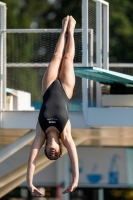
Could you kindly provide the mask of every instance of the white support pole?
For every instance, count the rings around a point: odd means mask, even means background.
[[[102,99],[101,95],[102,97],[101,91],[102,93],[101,88],[101,87],[100,83],[96,82],[96,107],[99,107],[100,108],[102,103],[101,102],[101,97]]]
[[[93,85],[94,87],[93,80],[89,80],[89,84],[90,98],[90,107],[93,107],[93,87],[94,89]]]
[[[3,109],[7,108],[6,107],[6,86],[7,82],[6,78],[6,12],[7,10],[5,5],[3,8],[3,15],[2,13],[3,17],[3,28],[5,31],[1,34],[3,34]]]
[[[98,68],[102,68],[102,4],[100,2],[96,2],[96,65]],[[101,85],[98,83],[96,83],[96,105],[97,107],[101,107]]]
[[[102,4],[99,2],[97,2],[96,5],[96,63],[98,68],[102,68]]]
[[[105,5],[109,5],[107,4],[109,3],[103,0],[94,0],[95,2],[99,2]]]
[[[67,189],[68,188],[70,183],[69,176],[70,176],[69,173],[69,166],[70,168],[69,162],[69,158],[67,153],[64,157],[64,189]],[[63,200],[70,200],[70,193],[65,193],[67,194],[63,195]]]
[[[1,32],[0,37],[0,112],[2,110],[3,106],[3,36]],[[0,6],[0,29],[2,29],[2,22],[3,24],[2,19],[2,6]]]
[[[93,36],[94,32],[93,34],[93,29],[92,29],[89,31],[90,35],[90,67],[93,67],[93,58],[94,52],[93,47],[94,37]]]
[[[132,171],[133,165],[133,149],[128,147],[129,148],[126,148],[125,152],[126,150],[126,162],[127,176],[127,183],[131,185],[133,185],[133,175]]]
[[[33,130],[31,131],[27,134],[23,136],[16,141],[10,145],[8,146],[4,149],[0,151],[0,163],[9,157],[22,148],[33,140],[35,136],[35,132],[37,131]]]
[[[55,162],[56,168],[56,197],[60,200],[64,199],[63,198],[63,193],[62,195],[63,188],[63,184],[62,184],[64,180],[64,157],[65,156],[61,157],[62,158],[57,160],[59,161]]]
[[[104,200],[104,190],[102,189],[98,189],[98,200]]]
[[[94,41],[93,34],[93,29],[91,29],[90,32],[90,67],[93,67],[93,54],[94,56],[93,47],[93,39]],[[90,80],[89,83],[90,97],[90,107],[93,107],[93,87],[94,85],[92,80]]]
[[[103,68],[109,70],[109,4],[105,5],[103,5]]]
[[[6,6],[6,4],[2,2],[0,2],[0,6]]]
[[[83,29],[82,36],[82,63],[83,67],[88,67],[88,0],[82,0],[82,31]],[[86,122],[87,120],[87,115],[88,99],[88,80],[86,79],[82,79],[82,98],[83,112]]]
[[[6,89],[5,91],[6,87],[6,38],[5,34],[6,34],[5,32],[1,32],[0,35],[0,112],[5,108],[6,102]],[[6,30],[6,4],[0,3],[0,30]],[[0,121],[1,120],[3,119],[0,119]],[[1,121],[0,122],[1,124]]]
[[[0,35],[0,111],[2,111],[3,107],[3,65],[2,50],[2,43],[3,45],[2,35]]]

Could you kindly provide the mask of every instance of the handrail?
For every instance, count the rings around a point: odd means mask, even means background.
[[[8,146],[2,150],[0,152],[0,162],[2,162],[9,157],[15,153],[26,145],[34,139],[35,135],[35,130],[31,130],[30,132],[21,137],[16,141]]]
[[[92,1],[99,2],[105,5],[109,5],[109,3],[103,0],[94,0]]]
[[[2,32],[11,33],[17,33],[15,32],[19,33],[23,32],[21,33],[34,33],[32,32],[37,33],[44,33],[44,32],[48,33],[46,32],[51,33],[56,33],[54,32],[60,33],[62,29],[8,29],[4,30],[2,29],[1,28],[0,33]],[[76,30],[73,32],[78,33],[82,32],[82,29],[74,29]],[[92,29],[88,29],[88,32],[91,33]]]
[[[127,68],[133,68],[133,63],[111,63],[110,62],[109,67],[113,67],[118,68],[116,67]]]
[[[6,3],[0,2],[0,5],[5,6],[6,6]]]

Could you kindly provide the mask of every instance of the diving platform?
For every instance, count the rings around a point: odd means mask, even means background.
[[[104,84],[108,85],[117,84],[121,84],[129,87],[129,86],[133,87],[133,76],[128,75],[121,73],[116,72],[109,70],[107,70],[95,67],[76,67],[74,68],[75,74],[76,76],[82,78],[88,79],[91,80]]]

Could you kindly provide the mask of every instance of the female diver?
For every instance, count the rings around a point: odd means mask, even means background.
[[[73,190],[77,188],[79,175],[78,164],[78,160],[76,148],[73,140],[71,134],[71,126],[66,107],[69,100],[72,96],[75,83],[75,76],[74,72],[73,63],[75,52],[74,34],[74,30],[76,23],[75,19],[71,16],[66,16],[62,21],[62,30],[55,49],[52,61],[50,63],[43,77],[42,84],[42,91],[43,101],[41,109],[39,114],[38,121],[36,127],[36,135],[33,141],[28,162],[27,177],[27,184],[29,189],[34,195],[41,196],[41,192],[33,185],[33,176],[35,168],[35,161],[39,151],[42,146],[43,146],[44,142],[46,143],[45,148],[45,153],[48,158],[52,160],[58,159],[61,155],[62,151],[62,147],[60,141],[61,140],[63,144],[67,149],[71,161],[72,173],[72,183],[68,188],[63,191],[63,194],[74,191]]]

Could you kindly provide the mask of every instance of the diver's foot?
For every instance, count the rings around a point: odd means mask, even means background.
[[[68,29],[68,33],[74,32],[74,30],[76,25],[76,21],[71,15],[69,18]]]
[[[66,34],[67,34],[68,25],[69,19],[69,15],[67,15],[62,21],[62,32]]]

